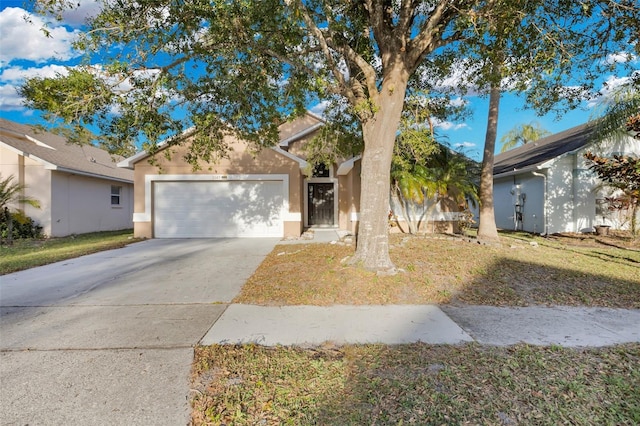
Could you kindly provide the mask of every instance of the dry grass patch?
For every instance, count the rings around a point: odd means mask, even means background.
[[[603,244],[595,240],[576,244],[569,238],[534,238],[525,234],[503,235],[501,246],[486,246],[456,238],[392,235],[390,252],[393,262],[404,271],[394,276],[382,276],[357,268],[346,266],[344,260],[353,254],[354,246],[323,244],[289,245],[277,246],[248,281],[234,302],[267,305],[398,304],[466,303],[487,305],[524,306],[531,304],[550,304],[640,308],[640,251]]]
[[[193,370],[192,425],[229,425],[306,425],[421,424],[425,425],[460,424],[562,424],[585,425],[599,424],[632,425],[640,422],[640,344],[631,344],[612,348],[590,349],[570,349],[521,345],[507,348],[485,347],[474,344],[459,346],[432,346],[419,343],[399,346],[361,345],[307,349],[282,347],[270,348],[252,345],[198,347]]]

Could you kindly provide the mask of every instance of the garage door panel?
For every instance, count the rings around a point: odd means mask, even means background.
[[[283,181],[187,181],[185,182],[157,182],[155,186],[154,207],[154,229],[156,238],[240,237],[282,237],[283,233],[282,213],[283,201]]]

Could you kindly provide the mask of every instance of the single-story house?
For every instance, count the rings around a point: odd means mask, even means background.
[[[39,210],[28,205],[15,207],[24,208],[26,214],[43,227],[44,234],[53,237],[99,231],[127,229],[132,228],[133,202],[133,171],[117,167],[117,161],[122,159],[94,146],[69,144],[65,138],[51,133],[39,131],[30,126],[16,123],[5,119],[0,119],[0,175],[4,178],[14,175],[13,182],[25,185],[24,195],[36,199],[40,204]]]
[[[360,164],[359,157],[342,160],[328,167],[314,167],[305,160],[303,145],[325,124],[321,118],[309,113],[296,120],[280,125],[280,141],[278,145],[255,153],[247,143],[229,136],[226,141],[230,147],[228,158],[222,158],[214,164],[202,164],[198,171],[184,159],[187,150],[186,146],[162,146],[151,162],[149,153],[141,152],[120,162],[119,167],[134,169],[134,233],[136,237],[161,238],[228,237],[299,237],[307,227],[332,227],[355,233],[357,229],[360,186]],[[163,155],[168,148],[171,152],[170,159]]]
[[[279,145],[255,153],[246,142],[228,136],[226,142],[231,148],[228,158],[223,158],[212,164],[202,163],[197,170],[184,159],[188,147],[162,145],[152,159],[147,152],[141,152],[120,162],[118,166],[134,170],[134,233],[135,237],[158,238],[236,237],[264,237],[297,238],[308,228],[321,227],[333,228],[353,234],[357,233],[359,217],[361,157],[343,158],[329,166],[309,164],[306,159],[305,144],[315,137],[325,123],[323,119],[309,112],[303,116],[279,126]],[[425,205],[420,207],[420,214],[430,211],[423,224],[423,229],[429,231],[451,229],[452,214],[438,206],[430,209]],[[165,154],[170,149],[169,159]]]
[[[624,155],[640,156],[640,141],[630,136],[597,143],[592,141],[593,126],[589,124],[583,124],[505,152],[495,156],[493,175],[494,185],[494,207],[497,227],[510,230],[523,230],[534,233],[547,234],[567,232],[593,232],[596,225],[607,225],[615,229],[625,229],[628,225],[628,212],[611,212],[606,208],[605,198],[611,195],[611,190],[606,187],[589,168],[583,154],[589,150],[601,156]]]

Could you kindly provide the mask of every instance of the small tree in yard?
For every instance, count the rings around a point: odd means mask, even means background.
[[[415,206],[424,203],[426,195],[425,189],[429,183],[429,172],[426,166],[429,158],[440,149],[434,139],[433,126],[425,124],[432,122],[429,109],[420,105],[420,101],[415,100],[401,121],[399,132],[394,149],[391,167],[391,186],[392,196],[397,200],[407,227],[406,231],[411,234],[417,233],[423,217],[416,217]]]
[[[624,208],[630,211],[631,234],[635,236],[638,234],[638,212],[640,205],[640,157],[633,157],[629,156],[615,155],[611,158],[601,157],[590,152],[586,152],[585,157],[591,164],[589,168],[594,171],[603,182],[612,187],[621,190],[623,194],[622,198],[617,196],[614,203],[621,209]]]

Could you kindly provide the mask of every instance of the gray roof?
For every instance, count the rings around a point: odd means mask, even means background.
[[[101,178],[110,179],[127,182],[133,182],[133,171],[116,167],[118,162],[124,157],[112,155],[107,152],[92,145],[80,145],[67,143],[66,139],[58,135],[38,130],[28,125],[21,124],[0,118],[0,143],[8,146],[19,153],[41,163],[48,169],[70,172]]]
[[[517,148],[496,155],[494,162],[493,174],[494,176],[510,172],[535,170],[539,166],[548,161],[567,153],[572,152],[585,146],[591,142],[591,136],[593,132],[593,125],[586,123],[521,146]]]

